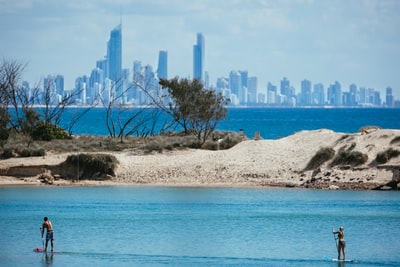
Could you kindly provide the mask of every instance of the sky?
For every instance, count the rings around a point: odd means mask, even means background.
[[[33,86],[39,84],[43,76],[60,74],[64,76],[66,89],[71,89],[77,77],[90,74],[97,61],[106,55],[110,31],[122,21],[122,67],[132,69],[134,60],[140,60],[143,65],[152,65],[156,70],[159,50],[168,50],[168,77],[193,77],[193,48],[198,31],[205,36],[205,69],[209,74],[211,83],[215,84],[217,77],[229,77],[230,70],[247,70],[249,75],[258,77],[258,92],[265,92],[268,81],[278,86],[283,77],[287,77],[299,93],[302,80],[306,79],[314,83],[323,83],[325,88],[337,81],[342,84],[342,91],[348,91],[349,85],[354,83],[359,87],[373,88],[384,93],[388,86],[392,87],[396,99],[400,101],[400,0],[183,0],[13,0],[0,0],[0,56],[2,60],[15,61],[26,65],[22,75]]]

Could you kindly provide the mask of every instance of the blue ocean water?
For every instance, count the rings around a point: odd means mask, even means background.
[[[282,266],[346,266],[342,264],[324,261],[325,257],[336,257],[336,245],[331,230],[341,225],[345,227],[348,259],[356,259],[357,263],[345,264],[349,266],[400,266],[400,195],[396,192],[358,191],[319,191],[296,189],[247,188],[208,188],[140,187],[121,186],[117,187],[0,187],[0,266]],[[44,216],[48,216],[55,228],[55,250],[62,253],[53,255],[33,252],[33,248],[42,246],[39,228]]]
[[[228,117],[217,125],[217,130],[234,131],[238,131],[242,128],[248,137],[252,137],[256,131],[260,132],[262,137],[268,139],[276,139],[282,137],[288,136],[296,132],[303,130],[330,129],[338,132],[353,133],[358,132],[360,128],[367,126],[379,126],[383,128],[396,129],[400,129],[400,109],[366,108],[359,108],[355,109],[347,108],[332,109],[314,108],[307,109],[301,108],[229,108],[228,113]],[[105,122],[105,109],[100,108],[96,108],[91,110],[78,121],[72,130],[74,134],[83,134],[108,135],[107,128]],[[65,128],[73,115],[83,111],[83,109],[72,108],[67,110],[62,122]],[[128,110],[122,114],[122,118],[131,114]],[[160,122],[165,121],[160,118]]]

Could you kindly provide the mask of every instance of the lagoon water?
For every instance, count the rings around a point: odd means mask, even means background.
[[[396,192],[356,191],[333,191],[267,188],[194,188],[121,186],[114,187],[0,187],[0,266],[282,266],[400,266],[400,194]],[[33,248],[42,246],[39,228],[44,216],[48,216],[55,228],[55,250],[62,253],[53,255],[33,252]],[[347,246],[347,259],[357,259],[357,263],[338,264],[324,261],[324,257],[336,257],[336,245],[331,230],[341,225],[345,227]]]

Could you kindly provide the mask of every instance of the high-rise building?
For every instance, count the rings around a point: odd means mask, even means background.
[[[312,99],[313,104],[322,105],[326,104],[325,103],[325,94],[324,85],[321,83],[316,83],[318,84],[314,84],[313,95],[313,101]]]
[[[359,91],[359,103],[363,104],[366,103],[367,92],[365,87],[361,87]]]
[[[391,87],[387,87],[386,90],[386,106],[389,107],[393,107],[394,105],[394,99],[392,93],[392,89]]]
[[[268,82],[267,87],[267,100],[266,100],[268,104],[279,104],[281,103],[277,103],[276,99],[277,93],[277,86],[273,85],[272,83]]]
[[[342,105],[342,97],[341,84],[337,81],[335,81],[335,83],[329,86],[327,95],[328,103],[329,105],[338,106]]]
[[[122,27],[120,23],[118,26],[113,29],[110,33],[110,38],[107,45],[107,73],[106,77],[114,81],[118,81],[121,79],[122,63]]]
[[[193,78],[196,79],[201,80],[199,81],[204,82],[204,63],[205,47],[205,43],[203,35],[199,32],[197,35],[197,42],[193,47]]]
[[[108,68],[107,59],[105,58],[97,61],[96,62],[96,68],[97,68],[103,71],[103,79],[105,79],[107,74],[107,66]]]
[[[241,90],[242,85],[241,82],[241,76],[239,72],[237,71],[231,71],[229,77],[229,87],[231,91],[231,93],[235,95],[237,97],[239,97],[239,94]]]
[[[239,100],[241,104],[244,104],[248,102],[248,71],[246,70],[241,70],[243,71],[238,71],[240,75],[241,82],[241,86],[239,89],[239,95],[238,93]]]
[[[307,106],[312,104],[312,97],[311,90],[312,84],[311,86],[311,81],[304,79],[301,83],[301,96],[300,103],[301,105],[305,105]]]
[[[252,104],[258,103],[257,102],[257,77],[249,77],[247,81],[248,93],[247,103]]]
[[[168,79],[167,57],[168,57],[167,51],[159,51],[158,65],[157,74],[158,78],[167,79]]]

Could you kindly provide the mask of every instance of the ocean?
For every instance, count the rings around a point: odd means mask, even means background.
[[[355,108],[357,109],[345,108],[332,109],[326,108],[229,108],[227,118],[219,122],[217,126],[217,130],[230,131],[234,131],[238,132],[242,129],[247,136],[252,138],[257,130],[264,139],[275,139],[287,136],[302,130],[330,129],[338,132],[351,133],[358,132],[362,127],[369,126],[378,126],[382,128],[396,129],[400,129],[400,109],[366,108]],[[79,120],[72,129],[73,134],[108,135],[105,119],[105,109],[101,108],[93,108]],[[83,109],[75,108],[69,108],[60,124],[66,128],[73,115],[83,111]],[[126,121],[127,116],[131,114],[129,110],[121,114],[122,121]],[[156,125],[155,129],[160,129],[160,125]],[[161,117],[160,122],[164,122],[163,117]],[[153,129],[153,124],[148,127]],[[118,113],[114,111],[114,116]]]
[[[347,266],[400,266],[400,195],[396,192],[360,191],[331,191],[296,189],[258,188],[214,188],[117,186],[110,187],[0,187],[0,266],[196,266],[346,266],[337,263],[324,261],[325,257],[337,258],[336,243],[331,229],[343,225],[345,231],[347,259],[356,259],[356,263],[346,263]],[[32,249],[43,246],[39,228],[45,215],[53,222],[56,254],[35,253]]]

